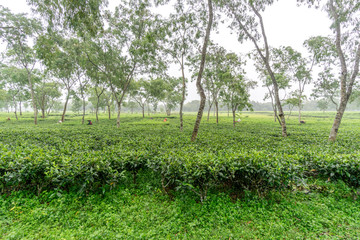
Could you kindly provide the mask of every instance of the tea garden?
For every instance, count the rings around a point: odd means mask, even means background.
[[[185,115],[183,133],[178,130],[179,120],[177,116],[171,117],[164,123],[162,114],[144,118],[130,114],[123,116],[120,128],[116,129],[115,120],[108,120],[105,115],[91,126],[81,124],[80,117],[68,116],[65,122],[59,125],[56,115],[40,121],[38,126],[33,126],[31,116],[25,116],[18,121],[5,121],[5,114],[1,115],[4,120],[0,122],[0,236],[5,239],[43,238],[54,239],[97,239],[251,239],[358,238],[360,234],[360,204],[358,198],[360,194],[360,138],[360,113],[350,112],[344,116],[337,142],[331,143],[327,139],[334,113],[308,112],[303,116],[307,124],[299,124],[294,116],[288,120],[289,137],[281,137],[279,124],[274,122],[270,112],[244,112],[241,117],[242,121],[233,127],[231,118],[223,114],[218,125],[211,118],[209,122],[203,120],[197,141],[191,143],[190,139],[195,115]]]

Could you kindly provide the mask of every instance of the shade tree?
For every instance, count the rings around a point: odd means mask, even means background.
[[[132,1],[123,2],[117,7],[113,13],[109,11],[106,15],[106,19],[108,24],[108,29],[92,43],[92,50],[88,54],[88,58],[95,67],[105,75],[107,81],[117,105],[118,114],[117,115],[117,127],[120,127],[120,115],[122,103],[125,98],[130,83],[136,76],[145,72],[149,73],[154,72],[159,68],[164,67],[158,53],[158,45],[162,36],[162,32],[159,26],[159,17],[151,13],[149,9],[151,5],[149,1],[145,0],[130,0]]]
[[[249,40],[254,44],[256,51],[266,70],[272,84],[274,101],[277,109],[277,116],[279,117],[282,130],[282,136],[286,138],[287,134],[285,116],[282,107],[282,105],[279,94],[279,86],[278,79],[271,65],[271,53],[265,29],[265,26],[263,18],[261,14],[265,10],[267,6],[273,4],[274,0],[253,1],[253,0],[246,1],[238,0],[219,0],[218,3],[227,16],[230,18],[231,22],[230,26],[232,30],[236,32],[238,36],[238,39],[241,43],[245,40]]]
[[[202,19],[198,15],[197,9],[193,7],[193,4],[185,4],[183,1],[177,0],[174,6],[176,13],[170,15],[168,22],[169,27],[167,32],[168,38],[164,48],[165,52],[170,56],[170,62],[174,63],[180,67],[182,82],[182,98],[180,104],[180,109],[179,113],[180,121],[180,131],[184,130],[183,129],[183,107],[185,100],[186,96],[187,80],[185,72],[186,72],[186,65],[189,64],[189,59],[194,52],[197,45],[198,45],[198,41],[202,34],[200,27],[202,26]]]
[[[4,66],[0,68],[0,81],[2,86],[7,92],[6,91],[7,98],[10,98],[14,109],[15,118],[18,120],[17,108],[18,104],[25,100],[25,98],[24,97],[28,95],[28,90],[27,88],[28,84],[27,73],[26,69],[20,68],[18,68],[14,66]]]
[[[333,35],[331,38],[332,42],[336,49],[337,59],[334,66],[338,67],[338,81],[340,88],[340,100],[337,112],[329,136],[329,141],[335,141],[346,107],[351,97],[355,83],[359,78],[360,52],[360,40],[359,42],[360,34],[359,28],[360,14],[360,5],[358,1],[352,0],[344,0],[340,1],[336,0],[306,0],[299,2],[306,2],[312,6],[316,5],[321,6],[327,13],[332,23],[331,28],[333,31]]]
[[[28,87],[30,91],[34,113],[34,120],[35,126],[37,123],[37,112],[36,100],[34,92],[34,84],[33,75],[37,61],[36,54],[33,45],[37,37],[39,36],[43,29],[41,22],[37,19],[28,17],[26,14],[15,14],[11,13],[9,9],[0,6],[0,19],[2,26],[0,29],[0,37],[2,41],[6,44],[7,51],[7,55],[13,63],[15,63],[17,66],[25,69],[27,73],[27,79]]]

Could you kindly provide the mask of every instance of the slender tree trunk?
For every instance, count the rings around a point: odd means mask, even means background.
[[[51,105],[47,111],[47,116],[49,116],[52,106]]]
[[[145,105],[142,105],[142,115],[144,119],[145,117]]]
[[[20,101],[19,104],[19,108],[20,116],[22,116],[22,101]]]
[[[227,113],[228,112],[227,116],[229,117],[230,112],[229,105],[227,105],[227,111],[228,109]]]
[[[38,112],[36,104],[35,95],[32,82],[31,75],[30,71],[28,71],[28,78],[29,84],[31,95],[33,107],[34,113],[34,124],[37,125],[37,114]]]
[[[216,122],[218,125],[219,121],[219,115],[218,106],[218,102],[219,101],[215,100],[215,104],[216,114]]]
[[[82,120],[82,124],[84,124],[84,120],[86,111],[85,106],[85,100],[83,97],[83,109]]]
[[[344,101],[341,101],[339,108],[335,117],[335,119],[333,123],[332,129],[331,129],[329,137],[329,141],[335,141],[337,136],[338,130],[340,126],[341,121],[345,111],[347,103],[346,99],[342,100]]]
[[[182,99],[180,103],[180,114],[179,112],[180,118],[180,131],[183,131],[183,106],[185,101],[186,91],[186,82],[184,70],[184,56],[182,55],[181,69],[182,73],[183,86],[182,89]]]
[[[63,123],[64,121],[67,108],[68,101],[70,96],[70,92],[69,89],[67,95],[66,100],[64,106],[63,112],[61,120]]]
[[[99,122],[98,114],[99,106],[99,99],[98,97],[96,106],[95,110],[96,118],[96,122]]]
[[[235,119],[236,113],[236,111],[232,111],[233,119],[233,127],[237,126],[236,125]]]
[[[118,113],[117,114],[117,128],[121,127],[120,126],[120,116],[121,106],[121,102],[117,102]]]
[[[15,100],[15,97],[13,97],[14,107],[14,112],[16,119],[17,120],[18,120],[17,111],[17,104]]]
[[[278,115],[282,129],[282,135],[283,137],[287,137],[287,133],[285,117],[281,104],[281,102],[279,96],[279,88],[274,73],[271,68],[270,65],[269,61],[270,57],[270,52],[264,25],[262,16],[253,4],[253,1],[249,1],[249,4],[251,8],[257,17],[258,17],[261,29],[263,41],[264,41],[265,52],[264,56],[263,51],[258,45],[257,40],[247,29],[243,24],[241,19],[237,18],[236,19],[240,26],[244,31],[245,33],[254,44],[256,48],[259,55],[263,61],[266,67],[267,71],[271,78],[274,90],[275,104],[276,104],[279,115]],[[235,10],[230,7],[230,11],[232,11],[234,15],[236,15]]]
[[[208,0],[209,15],[209,19],[207,27],[206,32],[205,38],[202,51],[201,62],[199,71],[196,84],[199,93],[201,98],[200,103],[199,111],[198,112],[197,117],[191,139],[191,141],[195,141],[197,137],[201,121],[202,116],[206,101],[206,96],[204,92],[204,90],[201,83],[202,75],[204,70],[206,53],[211,31],[213,20],[213,11],[212,0]]]
[[[107,107],[108,107],[108,118],[110,121],[111,117],[111,107],[109,103]]]
[[[299,80],[299,96],[298,101],[299,119],[299,124],[301,121],[301,104],[302,92],[301,83]]]
[[[45,119],[45,108],[42,107],[41,109],[42,113],[42,118]]]
[[[340,17],[335,8],[333,0],[330,0],[329,5],[332,14],[334,19],[334,24],[336,35],[336,47],[338,54],[340,62],[341,68],[341,76],[340,80],[341,82],[340,87],[341,85],[340,92],[341,94],[340,105],[337,111],[333,125],[328,140],[334,142],[336,139],[339,127],[349,99],[352,93],[352,89],[355,81],[359,72],[360,58],[360,44],[357,44],[357,50],[355,55],[354,68],[351,77],[347,76],[349,75],[347,68],[346,62],[345,55],[342,49],[341,43],[342,39],[341,32],[340,20],[339,19]]]
[[[207,118],[207,121],[209,121],[210,115],[211,110],[213,102],[212,104],[212,102],[210,103],[209,101],[209,106]]]

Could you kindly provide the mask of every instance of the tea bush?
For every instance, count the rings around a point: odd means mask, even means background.
[[[166,193],[186,188],[197,194],[201,200],[205,200],[209,189],[226,187],[241,190],[255,190],[261,193],[271,189],[285,188],[309,178],[320,178],[332,181],[341,180],[351,186],[359,187],[360,183],[359,139],[355,138],[360,132],[354,127],[360,125],[359,121],[345,118],[336,143],[329,143],[326,138],[332,123],[326,118],[308,118],[305,126],[288,121],[290,135],[287,139],[280,136],[279,126],[268,117],[253,114],[241,122],[236,128],[232,127],[230,118],[222,117],[218,126],[212,122],[203,122],[198,140],[194,143],[189,141],[194,118],[190,116],[185,117],[186,126],[183,133],[178,130],[178,119],[172,119],[164,124],[161,118],[148,119],[126,116],[119,130],[114,125],[114,120],[103,120],[91,126],[82,126],[76,118],[59,125],[49,119],[41,122],[39,126],[33,126],[30,118],[0,125],[0,182],[1,192],[25,189],[40,193],[45,190],[56,189],[84,191],[96,191],[119,184],[125,184],[125,179],[130,176],[135,184],[139,173],[153,172]]]

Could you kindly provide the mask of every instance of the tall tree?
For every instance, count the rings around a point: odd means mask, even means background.
[[[359,28],[360,14],[360,3],[355,0],[328,0],[324,1],[318,1],[316,2],[324,3],[324,8],[328,14],[332,22],[331,28],[334,30],[334,43],[337,53],[337,63],[340,67],[340,74],[339,78],[340,92],[340,102],[329,137],[329,141],[335,141],[348,101],[349,102],[353,89],[355,83],[358,78],[360,61],[360,40],[359,42],[360,34]],[[315,1],[309,0],[312,5]]]
[[[1,39],[5,42],[9,51],[9,55],[12,59],[16,63],[27,71],[27,79],[31,95],[32,102],[34,114],[34,120],[35,126],[37,123],[37,112],[36,101],[34,91],[33,73],[37,60],[35,52],[32,45],[31,40],[35,41],[37,36],[39,35],[42,30],[42,26],[40,21],[32,18],[28,18],[26,14],[14,14],[9,11],[9,9],[0,6],[0,17],[2,24],[4,24],[2,28],[0,28],[0,35]]]
[[[268,92],[264,95],[264,100],[269,99],[271,100],[271,104],[274,114],[274,122],[278,121],[281,126],[282,124],[278,114],[278,106],[276,103],[276,89],[274,85],[271,77],[263,60],[259,55],[257,51],[253,51],[249,56],[251,56],[255,62],[255,68],[263,82],[263,86],[267,88]],[[272,70],[277,83],[277,87],[278,91],[277,92],[281,101],[286,98],[286,92],[290,86],[290,81],[291,79],[287,71],[288,67],[281,59],[277,58],[276,55],[279,56],[278,52],[282,52],[278,49],[274,48],[270,48],[271,55],[270,62],[270,66]],[[280,98],[282,95],[283,99]]]
[[[180,110],[179,114],[180,120],[180,131],[184,130],[183,129],[183,107],[186,97],[186,93],[187,79],[185,75],[185,67],[188,62],[188,58],[193,54],[194,48],[197,44],[198,40],[201,35],[201,31],[199,31],[199,27],[201,24],[201,19],[197,15],[196,9],[192,5],[186,4],[181,0],[177,0],[174,6],[177,14],[170,14],[169,29],[169,38],[167,46],[166,45],[165,50],[171,57],[173,62],[174,62],[180,67],[182,80],[182,99],[180,103]]]
[[[211,99],[209,99],[208,103],[209,101],[208,121],[211,107],[214,103],[215,106],[216,120],[217,125],[219,121],[219,96],[220,92],[224,86],[226,79],[228,76],[228,72],[230,68],[235,68],[235,64],[242,65],[237,58],[233,58],[233,54],[228,54],[226,50],[222,47],[216,44],[210,44],[206,59],[207,59],[206,64],[206,68],[204,74],[205,84],[205,88],[208,92]],[[229,61],[229,58],[232,58],[233,62]]]
[[[134,100],[140,107],[142,110],[142,115],[144,119],[145,117],[145,109],[146,103],[148,103],[150,99],[151,95],[150,88],[150,82],[143,79],[141,79],[137,81],[133,81],[130,85],[129,90],[129,95],[130,99]]]
[[[116,8],[114,13],[108,12],[106,17],[109,27],[101,37],[96,40],[92,47],[92,51],[88,53],[88,58],[95,67],[105,75],[116,102],[118,111],[117,118],[117,127],[120,128],[120,115],[122,103],[128,90],[129,85],[136,75],[146,72],[150,73],[157,70],[158,66],[162,67],[162,62],[158,54],[160,39],[163,35],[158,24],[159,23],[158,16],[153,15],[149,9],[151,5],[148,0],[132,0],[123,3]]]
[[[299,122],[301,122],[301,113],[302,105],[304,97],[305,86],[310,83],[312,79],[311,74],[313,68],[315,64],[315,57],[314,55],[308,60],[303,57],[301,53],[295,50],[291,46],[283,47],[284,46],[274,49],[274,54],[276,65],[284,69],[285,72],[287,72],[292,81],[296,83],[299,89],[292,93],[292,97],[288,99],[287,103],[294,103],[293,99],[296,95],[297,101],[297,105],[299,113],[298,118]]]
[[[197,88],[200,95],[200,104],[198,112],[193,131],[191,139],[193,142],[196,140],[198,133],[202,117],[204,108],[205,108],[206,98],[203,87],[201,82],[203,73],[204,71],[208,44],[210,39],[210,34],[213,24],[214,17],[213,8],[213,4],[212,0],[208,0],[208,10],[207,12],[208,18],[204,41],[201,54],[201,62],[200,64],[198,73],[196,83]]]
[[[50,110],[58,99],[62,96],[61,92],[59,88],[59,83],[53,81],[49,81],[44,77],[43,77],[40,83],[39,83],[35,86],[35,90],[38,108],[41,110],[42,114],[42,118],[45,118],[45,113],[50,111]]]
[[[266,6],[272,4],[274,0],[257,1],[251,0],[244,1],[242,0],[221,0],[222,8],[232,20],[231,28],[237,31],[241,42],[248,39],[255,45],[256,50],[264,65],[265,66],[272,83],[274,91],[274,97],[282,130],[282,136],[286,138],[287,133],[285,117],[279,95],[279,88],[276,76],[271,66],[271,54],[265,30],[265,27],[261,12],[265,10]],[[261,46],[261,41],[263,45]]]
[[[77,74],[80,70],[77,61],[76,51],[73,50],[80,42],[76,39],[66,39],[62,36],[58,34],[48,34],[40,37],[37,43],[37,52],[38,56],[42,61],[45,66],[47,66],[47,70],[55,77],[59,79],[66,91],[66,95],[65,100],[61,121],[65,121],[65,116],[70,97],[71,97],[71,92],[75,86],[76,82],[78,81]]]
[[[167,116],[171,116],[171,111],[180,104],[180,108],[181,106],[183,89],[182,86],[182,78],[166,77],[164,79],[165,86],[164,89],[164,93],[163,102]]]
[[[70,29],[82,35],[86,32],[88,32],[94,35],[100,30],[101,30],[103,25],[101,11],[107,6],[108,2],[107,0],[83,0],[79,1],[69,0],[26,0],[32,6],[34,11],[41,14],[47,21],[49,26],[48,29],[49,30]]]
[[[255,86],[257,82],[247,80],[244,76],[246,72],[242,69],[245,63],[240,57],[233,53],[226,54],[226,59],[223,63],[227,70],[222,73],[222,78],[224,82],[224,87],[221,89],[220,94],[223,102],[231,108],[233,119],[233,125],[235,128],[235,121],[236,111],[244,109],[244,108],[251,109],[250,98],[249,90]]]
[[[15,117],[18,120],[17,110],[18,102],[20,102],[23,94],[26,94],[27,90],[26,86],[28,85],[27,82],[27,73],[26,69],[20,69],[16,67],[12,66],[9,67],[5,66],[0,69],[0,81],[5,89],[7,89],[7,94],[11,99],[13,104]]]

